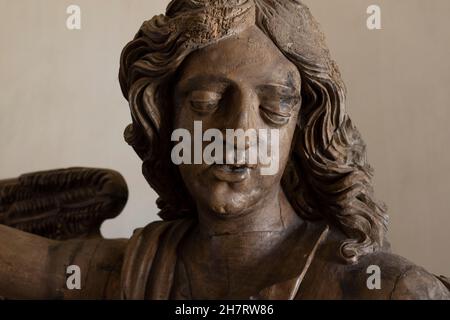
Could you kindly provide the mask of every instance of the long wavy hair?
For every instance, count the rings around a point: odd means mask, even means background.
[[[326,219],[340,229],[347,238],[340,247],[340,256],[350,263],[358,262],[359,257],[378,250],[382,247],[387,224],[386,207],[374,199],[372,184],[372,170],[366,159],[366,146],[345,110],[346,91],[337,66],[330,56],[323,34],[308,8],[298,0],[173,0],[168,6],[166,15],[159,15],[144,23],[132,41],[122,51],[119,77],[122,91],[131,108],[132,122],[125,130],[125,138],[143,161],[143,173],[150,185],[159,195],[157,202],[162,220],[170,220],[196,215],[195,205],[184,184],[178,169],[170,159],[171,140],[174,112],[171,98],[178,69],[188,55],[201,48],[238,33],[250,25],[255,25],[262,30],[288,59],[297,66],[302,78],[302,103],[289,160],[282,179],[282,187],[295,211],[304,219],[311,220]]]

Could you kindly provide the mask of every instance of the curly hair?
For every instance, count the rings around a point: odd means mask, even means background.
[[[340,229],[347,238],[340,247],[340,256],[350,263],[356,263],[360,257],[382,248],[388,220],[385,205],[374,199],[372,183],[372,170],[366,159],[366,147],[359,133],[345,110],[346,91],[337,66],[330,56],[323,33],[307,7],[297,0],[173,0],[168,6],[166,15],[159,15],[144,23],[132,41],[122,51],[119,77],[122,91],[130,106],[133,123],[125,129],[125,138],[143,161],[143,173],[150,185],[159,195],[157,202],[162,220],[169,220],[196,215],[195,205],[184,184],[178,169],[170,160],[170,138],[174,114],[171,97],[178,69],[187,56],[196,50],[238,33],[249,25],[256,25],[299,70],[302,80],[301,96],[303,101],[292,147],[291,155],[282,178],[282,187],[292,206],[303,219],[310,220],[325,219]]]

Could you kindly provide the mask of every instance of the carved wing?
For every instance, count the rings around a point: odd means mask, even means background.
[[[86,168],[71,168],[65,169],[46,171],[25,174],[15,179],[0,180],[0,223],[15,228],[52,239],[65,239],[100,236],[100,227],[103,221],[113,218],[120,214],[127,201],[128,191],[124,178],[117,172],[111,170]]]
[[[450,291],[450,278],[448,278],[444,276],[440,275],[442,276],[438,276],[438,279],[446,286],[449,291]]]

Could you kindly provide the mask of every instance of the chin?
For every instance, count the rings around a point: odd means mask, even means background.
[[[254,192],[249,192],[235,191],[227,185],[219,185],[210,189],[207,194],[206,205],[210,210],[212,212],[219,217],[224,218],[232,218],[245,215],[249,210],[257,204],[262,197]]]

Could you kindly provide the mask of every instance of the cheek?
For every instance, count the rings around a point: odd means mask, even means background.
[[[202,185],[201,175],[202,177],[202,172],[203,170],[197,165],[179,165],[178,169],[181,175],[182,179],[185,184],[187,188],[191,192],[194,197],[197,193],[201,192],[202,189],[205,189],[204,182]]]
[[[294,141],[294,136],[297,126],[297,114],[289,123],[286,127],[280,129],[280,147],[279,151],[280,159],[280,167],[282,167],[280,171],[283,172],[287,162],[290,156],[290,152]]]
[[[183,128],[190,130],[193,126],[193,122],[194,120],[193,115],[190,111],[190,109],[182,104],[180,105],[176,105],[175,107],[175,111],[174,124],[173,122],[174,129]]]

